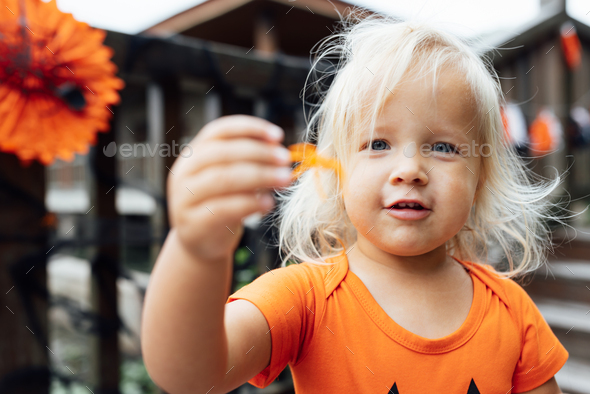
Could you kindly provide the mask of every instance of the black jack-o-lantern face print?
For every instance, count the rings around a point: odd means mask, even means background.
[[[480,392],[477,387],[477,386],[472,378],[471,381],[467,390],[467,394],[480,394]],[[396,382],[395,381],[392,387],[389,391],[388,393],[391,394],[400,394],[399,390],[398,390]]]

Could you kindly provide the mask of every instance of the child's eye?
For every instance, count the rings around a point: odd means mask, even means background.
[[[433,145],[433,149],[438,152],[447,153],[460,153],[458,149],[455,145],[447,143],[436,143]]]
[[[378,150],[383,150],[387,147],[387,143],[384,140],[378,139],[374,140],[373,139],[371,146],[371,150],[380,151]],[[369,143],[365,143],[362,148],[362,149],[366,149],[368,144]]]

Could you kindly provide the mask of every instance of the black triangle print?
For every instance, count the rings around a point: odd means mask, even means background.
[[[480,394],[480,392],[477,387],[473,379],[472,379],[469,386],[467,394]]]
[[[468,394],[480,394],[480,392],[477,387],[473,379],[472,379],[469,386],[467,393]],[[399,394],[399,392],[397,386],[395,381],[392,387],[389,391],[388,394],[390,393],[393,394]]]

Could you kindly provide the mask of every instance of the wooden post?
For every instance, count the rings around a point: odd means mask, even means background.
[[[45,203],[45,167],[36,161],[25,167],[20,164],[18,158],[14,154],[0,153],[0,244],[0,292],[3,304],[0,313],[0,393],[11,393],[48,394],[50,382],[48,350],[47,283],[46,261],[49,250],[47,228],[42,222],[46,214]]]
[[[92,377],[93,393],[98,394],[119,394],[120,366],[120,355],[118,339],[119,323],[117,304],[118,297],[117,290],[117,280],[119,268],[120,254],[119,217],[115,206],[117,167],[117,156],[108,157],[103,153],[104,148],[115,139],[116,113],[111,122],[111,130],[106,133],[102,132],[97,134],[97,143],[90,158],[91,174],[94,187],[90,189],[90,194],[93,208],[90,212],[93,216],[95,237],[98,241],[92,261],[91,298],[93,309],[97,316],[98,335],[92,337],[91,355],[93,363]]]

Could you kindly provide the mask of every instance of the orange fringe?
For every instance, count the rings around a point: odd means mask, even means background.
[[[339,162],[335,159],[322,156],[318,154],[315,145],[308,143],[298,143],[289,146],[288,148],[291,152],[291,157],[293,162],[300,162],[300,163],[293,172],[294,178],[298,178],[304,172],[315,167],[319,169],[322,168],[335,171],[342,185],[343,181],[343,171]],[[315,175],[316,185],[321,196],[325,199],[327,198],[323,190],[319,176],[319,172],[315,171]]]

